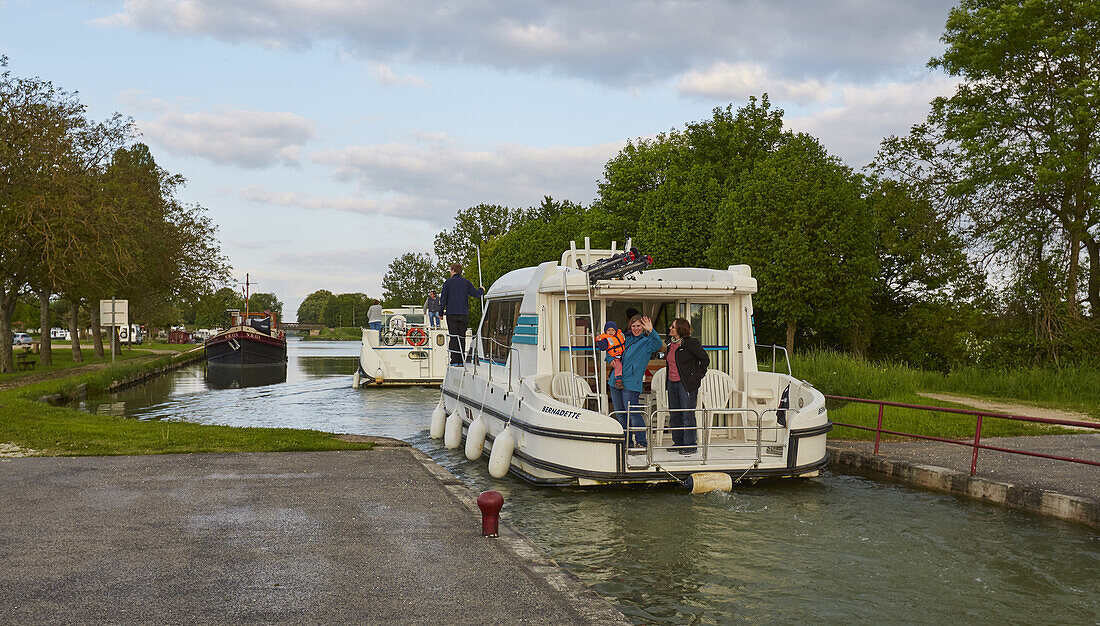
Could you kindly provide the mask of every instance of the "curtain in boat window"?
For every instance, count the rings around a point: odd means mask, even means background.
[[[718,369],[729,373],[729,336],[728,319],[729,313],[727,304],[704,304],[690,303],[690,320],[693,331],[692,335],[701,342],[711,359],[710,369]]]
[[[598,300],[595,304],[596,312],[591,322],[595,327],[595,333],[593,333],[590,323],[589,307],[587,299],[573,300],[571,296],[567,316],[565,300],[559,301],[558,319],[559,371],[571,371],[582,376],[591,376],[594,372],[592,354],[594,336],[602,332],[602,323]],[[570,364],[570,357],[572,357],[572,370]],[[571,352],[568,346],[574,346]],[[602,359],[602,352],[598,357]]]

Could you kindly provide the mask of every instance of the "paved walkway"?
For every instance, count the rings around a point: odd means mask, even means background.
[[[417,450],[397,444],[368,451],[0,459],[0,614],[10,623],[156,622],[277,623],[626,623],[622,615],[507,526],[499,539],[483,538],[470,491]]]
[[[921,441],[881,442],[879,455],[874,457],[874,442],[829,440],[833,465],[887,474],[903,480],[949,492],[962,494],[1100,527],[1100,467],[986,450],[980,450],[975,478],[969,476],[973,448],[943,443]],[[1100,462],[1100,433],[991,438],[982,439],[983,444]]]

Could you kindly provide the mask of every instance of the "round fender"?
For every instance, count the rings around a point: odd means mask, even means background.
[[[462,444],[462,432],[463,420],[460,412],[460,408],[456,406],[456,409],[446,420],[444,436],[444,442],[447,449],[456,449]]]
[[[487,425],[483,416],[479,414],[470,425],[467,430],[467,436],[465,448],[465,453],[467,458],[472,461],[478,460],[482,456],[483,452],[487,429]]]
[[[490,475],[495,478],[502,478],[508,473],[515,446],[515,439],[510,426],[504,429],[495,439],[492,447],[488,466]]]
[[[430,437],[434,439],[442,438],[444,434],[447,415],[441,399],[435,408],[432,413],[430,425]]]
[[[353,373],[353,389],[360,389],[360,373],[358,369]]]
[[[701,494],[716,491],[728,492],[732,491],[733,485],[733,480],[730,474],[719,472],[698,472],[690,475],[684,484],[690,489],[692,494]]]

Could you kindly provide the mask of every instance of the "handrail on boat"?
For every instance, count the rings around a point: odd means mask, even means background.
[[[711,447],[740,448],[755,448],[754,464],[762,461],[764,449],[774,446],[786,446],[786,442],[780,437],[779,432],[787,430],[787,426],[780,426],[777,418],[774,426],[765,426],[762,417],[768,413],[777,413],[781,410],[792,411],[792,409],[769,408],[762,411],[748,407],[715,409],[705,408],[681,409],[656,409],[649,411],[647,405],[632,405],[632,411],[611,411],[609,416],[617,420],[617,416],[627,414],[636,410],[646,417],[644,427],[631,426],[628,422],[624,432],[627,442],[623,452],[627,457],[624,461],[629,467],[629,454],[644,451],[646,455],[646,467],[653,465],[654,438],[658,429],[655,425],[654,415],[666,414],[670,418],[673,411],[682,411],[696,414],[696,427],[661,427],[661,431],[694,430],[703,432],[697,440],[696,445],[702,452],[701,459],[684,459],[704,465],[709,462]],[[714,426],[714,418],[723,415],[745,415],[750,414],[755,416],[756,425],[726,426]],[[736,443],[731,440],[724,443],[711,442],[714,431],[720,431],[732,436],[733,431],[755,432],[755,437],[751,440],[747,436],[744,443]],[[631,434],[645,431],[648,444],[644,447],[630,447]],[[775,431],[776,435],[773,441],[765,441],[762,434],[766,431]],[[671,450],[678,446],[667,446]]]
[[[755,346],[757,350],[770,348],[772,353],[771,364],[769,371],[774,373],[778,373],[776,369],[776,357],[779,352],[782,352],[787,368],[787,375],[793,376],[793,372],[790,361],[788,352],[784,346],[764,344],[766,345],[759,345],[759,344]]]

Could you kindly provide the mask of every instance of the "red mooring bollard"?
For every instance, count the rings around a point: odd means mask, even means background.
[[[487,491],[480,494],[477,499],[477,503],[482,512],[482,535],[488,537],[498,537],[499,514],[504,502],[503,496],[498,491]]]

